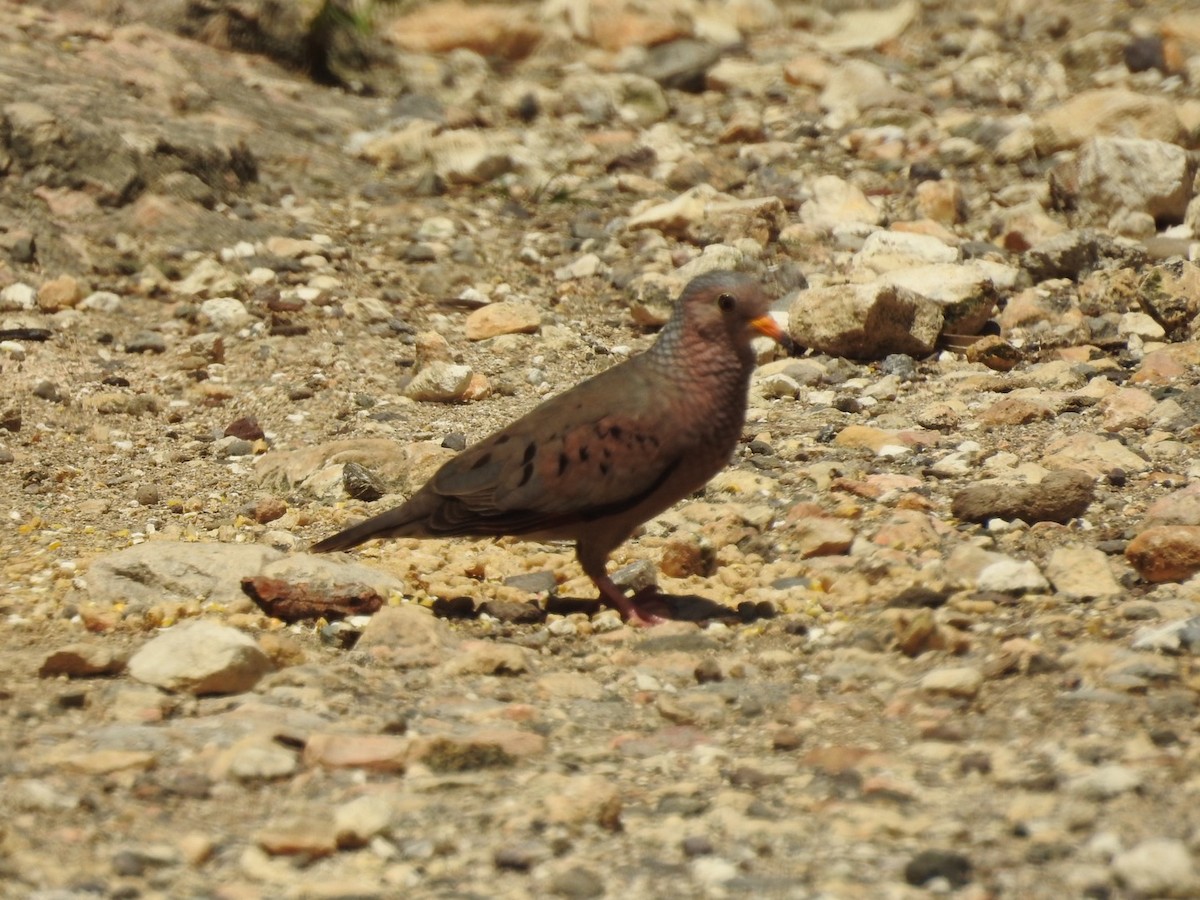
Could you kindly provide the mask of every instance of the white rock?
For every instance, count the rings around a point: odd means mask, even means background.
[[[1045,574],[1057,593],[1074,600],[1094,599],[1119,595],[1124,591],[1111,572],[1106,554],[1097,549],[1080,545],[1071,545],[1054,549],[1045,564]]]
[[[473,371],[469,366],[438,361],[431,363],[416,374],[404,390],[404,394],[414,400],[430,402],[456,402],[462,399],[472,379]]]
[[[243,302],[233,297],[219,297],[204,301],[200,307],[200,314],[210,322],[218,331],[227,332],[235,331],[249,323],[252,319]]]
[[[162,540],[140,544],[94,559],[87,572],[87,591],[91,601],[103,606],[121,602],[147,604],[163,601],[193,602],[197,600],[224,605],[244,603],[246,599],[240,585],[241,577],[257,574],[269,563],[282,557],[279,552],[260,545],[197,542],[179,542]]]
[[[205,620],[193,620],[172,627],[148,642],[130,658],[128,672],[136,680],[172,691],[185,691],[195,694],[238,693],[250,690],[272,667],[270,660],[254,640],[236,629]]]
[[[105,313],[113,313],[121,306],[121,297],[115,293],[107,291],[95,291],[81,301],[78,308]]]
[[[386,796],[375,794],[368,794],[356,798],[340,805],[334,812],[334,829],[338,847],[349,848],[365,846],[372,838],[388,829],[393,815],[393,804]]]
[[[1080,204],[1084,211],[1101,216],[1106,221],[1115,209],[1147,214],[1157,220],[1182,221],[1191,197],[1194,168],[1184,147],[1163,141],[1121,137],[1094,137],[1083,145],[1079,152],[1078,169]]]
[[[415,240],[422,241],[448,241],[457,234],[457,225],[451,218],[440,216],[435,216],[424,220],[417,229],[414,235]]]
[[[827,175],[816,178],[811,186],[812,197],[799,210],[799,221],[812,225],[831,229],[837,226],[852,223],[858,224],[877,225],[881,218],[881,212],[866,196],[861,189],[834,175]]]
[[[22,311],[33,310],[37,306],[36,295],[36,290],[31,286],[18,281],[0,290],[0,311]]]
[[[1124,336],[1137,335],[1143,339],[1156,341],[1161,340],[1165,337],[1166,333],[1163,327],[1149,315],[1143,312],[1131,311],[1122,315],[1118,325],[1118,334]]]
[[[1151,838],[1116,856],[1111,863],[1114,874],[1133,895],[1144,897],[1195,897],[1200,886],[1191,853],[1182,841],[1168,838]]]
[[[974,667],[961,666],[931,670],[923,676],[920,683],[921,689],[929,693],[940,694],[963,698],[973,698],[978,695],[984,680],[982,672]]]
[[[1106,800],[1137,789],[1142,784],[1142,778],[1136,771],[1126,766],[1113,764],[1099,767],[1071,780],[1067,786],[1068,792],[1090,800]]]
[[[958,250],[929,235],[879,230],[866,237],[862,249],[854,256],[854,265],[879,273],[931,264],[955,262],[958,258]]]
[[[361,321],[370,322],[387,322],[394,316],[393,308],[381,299],[373,297],[355,297],[344,301],[342,305],[348,317]]]
[[[1039,570],[1036,564],[1031,561],[1006,558],[989,565],[980,572],[977,582],[977,588],[982,591],[990,591],[1013,594],[1042,593],[1049,589],[1049,584]]]
[[[594,276],[600,273],[603,267],[600,257],[594,253],[587,253],[572,262],[555,270],[555,276],[558,281],[576,280]]]
[[[800,292],[792,302],[789,311],[789,334],[798,345],[834,355],[862,359],[881,359],[891,353],[906,353],[922,357],[932,351],[941,332],[944,320],[942,308],[933,301],[902,288],[876,282],[868,284],[834,285]]]

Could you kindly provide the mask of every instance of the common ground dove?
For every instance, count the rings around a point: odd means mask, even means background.
[[[749,380],[756,361],[750,342],[757,332],[783,341],[783,332],[768,313],[768,301],[757,282],[745,275],[724,271],[700,275],[687,285],[653,347],[556,396],[450,459],[406,502],[312,545],[313,552],[346,550],[373,538],[514,535],[533,540],[575,540],[578,563],[599,589],[601,600],[635,624],[651,624],[662,619],[648,608],[653,592],[627,596],[606,573],[607,556],[639,526],[698,489],[729,462],[744,424]]]

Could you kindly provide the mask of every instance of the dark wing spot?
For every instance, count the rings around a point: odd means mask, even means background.
[[[530,442],[527,446],[524,453],[523,463],[530,463],[536,455],[537,451],[536,443]]]
[[[600,464],[600,470],[603,475],[607,476],[610,471],[610,465],[606,462]]]
[[[495,439],[494,443],[497,445],[501,445],[507,443],[511,439],[511,435],[506,434],[502,434]]]
[[[478,469],[490,463],[492,456],[490,452],[481,456],[471,467],[472,471]]]
[[[609,429],[609,435],[613,437],[618,439],[621,437],[622,431],[621,427],[617,425],[612,425]]]
[[[566,471],[570,461],[568,455],[565,453],[560,453],[558,469],[558,474],[561,475]]]
[[[532,477],[534,469],[533,464],[530,462],[525,464],[522,477],[517,487],[523,487]]]
[[[579,449],[578,454],[580,461],[585,462],[589,459],[589,449],[585,446],[581,446]]]

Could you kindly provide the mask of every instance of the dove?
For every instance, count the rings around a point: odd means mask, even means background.
[[[598,589],[601,602],[617,610],[630,624],[649,625],[664,621],[656,611],[653,587],[628,597],[607,574],[608,556],[642,524],[701,488],[731,460],[745,421],[749,381],[756,362],[751,340],[760,333],[786,344],[784,332],[768,312],[769,302],[758,282],[744,274],[721,270],[696,277],[685,286],[669,319],[650,348],[557,395],[448,460],[408,501],[312,545],[311,552],[345,551],[373,538],[517,536],[525,540],[574,540],[579,564]]]

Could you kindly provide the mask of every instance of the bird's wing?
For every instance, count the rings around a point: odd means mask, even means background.
[[[428,520],[431,530],[442,533],[527,533],[550,530],[617,514],[640,503],[664,484],[682,460],[682,442],[669,420],[670,399],[650,382],[635,360],[622,364],[549,401],[507,427],[469,448],[441,469],[431,481],[431,488],[444,500]]]

